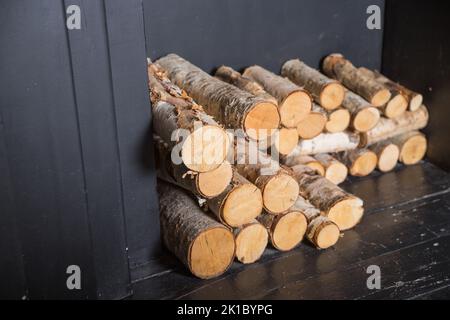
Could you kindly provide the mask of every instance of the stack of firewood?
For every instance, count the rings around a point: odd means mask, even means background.
[[[153,63],[149,61],[148,73],[153,115],[153,126],[157,157],[161,218],[161,231],[165,245],[199,278],[210,278],[225,272],[235,258],[242,263],[253,263],[261,257],[268,243],[278,250],[285,251],[293,249],[305,238],[320,250],[331,247],[338,241],[340,233],[353,227],[361,220],[364,211],[362,200],[338,187],[348,175],[363,176],[370,174],[376,167],[383,172],[392,170],[399,160],[405,164],[414,164],[422,159],[426,150],[426,138],[418,130],[426,126],[428,119],[427,109],[422,105],[422,96],[409,90],[374,71],[355,67],[341,55],[333,54],[325,59],[322,67],[324,75],[299,60],[290,60],[282,66],[281,77],[259,66],[248,67],[242,74],[226,66],[221,66],[213,77],[176,54],[170,54]],[[243,134],[231,135],[224,129],[233,129]]]

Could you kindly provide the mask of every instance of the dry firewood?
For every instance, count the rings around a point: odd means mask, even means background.
[[[182,263],[187,266],[192,274],[200,278],[206,279],[218,276],[226,271],[233,261],[235,249],[235,242],[232,232],[209,216],[200,209],[195,201],[178,187],[159,181],[158,186],[160,205],[161,232],[163,241],[166,247],[180,259]]]
[[[244,141],[239,141],[236,145],[235,153],[236,161],[235,168],[241,175],[256,185],[262,191],[264,208],[269,212],[273,214],[277,214],[287,211],[293,204],[298,194],[298,184],[292,176],[290,169],[285,167],[280,167],[279,163],[274,160],[267,154],[259,150],[254,146]]]
[[[312,99],[308,92],[285,78],[279,76],[259,66],[254,66],[247,68],[242,75],[258,83],[271,95],[277,99],[281,118],[281,124],[289,128],[293,128],[297,127],[298,123],[306,117],[312,108]]]
[[[313,102],[313,107],[310,113],[303,120],[298,123],[297,128],[297,132],[299,137],[303,139],[310,139],[314,138],[324,131],[326,125],[328,120],[327,113],[323,112],[323,108],[314,103]]]
[[[177,185],[203,198],[212,198],[222,193],[230,183],[232,178],[233,172],[232,166],[228,161],[224,161],[218,168],[207,172],[198,172],[190,170],[182,163],[178,164],[174,163],[171,159],[171,152],[166,143],[158,136],[154,136],[154,141],[157,153],[156,162],[158,173],[158,177],[166,181]]]
[[[428,124],[429,115],[425,106],[423,106],[413,112],[406,112],[399,117],[394,119],[381,118],[378,124],[372,129],[367,132],[361,134],[360,145],[362,147],[370,145],[380,141],[394,137],[410,131],[418,130],[423,128]]]
[[[301,140],[296,147],[286,158],[292,157],[296,157],[300,155],[312,155],[322,153],[330,153],[348,150],[352,150],[358,147],[359,142],[360,138],[358,134],[347,131],[342,132],[334,133],[323,133],[316,137],[312,139],[306,140]]]
[[[286,166],[291,167],[301,164],[307,166],[316,171],[319,175],[324,176],[325,174],[325,169],[324,167],[318,160],[311,156],[305,155],[298,155],[300,156],[292,157],[287,157],[283,159],[283,162]]]
[[[207,206],[221,222],[231,227],[238,227],[251,222],[262,212],[263,204],[263,199],[260,189],[236,172],[233,172],[233,177],[231,182],[221,194],[213,198],[207,199]]]
[[[281,74],[289,79],[294,83],[304,88],[310,92],[315,101],[327,110],[332,110],[337,108],[341,105],[345,95],[344,88],[338,81],[330,79],[313,68],[309,67],[303,62],[298,59],[294,59],[286,62],[282,67]]]
[[[380,114],[378,109],[373,106],[368,102],[358,95],[352,92],[347,90],[342,106],[350,111],[351,117],[351,127],[357,131],[361,132],[365,132],[375,127],[378,122],[380,118]]]
[[[328,154],[322,153],[323,154],[318,154],[313,157],[323,166],[325,171],[323,176],[332,182],[337,185],[345,181],[346,177],[347,177],[348,171],[347,167],[341,162],[335,158]]]
[[[406,95],[399,89],[398,85],[393,82],[380,74],[363,67],[359,67],[359,71],[372,78],[376,81],[387,88],[391,94],[391,99],[384,105],[380,108],[384,116],[388,118],[395,118],[401,115],[407,110],[408,106],[408,99]]]
[[[415,164],[422,160],[426,153],[427,147],[427,141],[425,135],[418,131],[412,131],[396,136],[390,139],[390,141],[398,146],[400,150],[399,160],[403,163],[409,165]]]
[[[168,79],[157,64],[148,64],[148,71],[149,85],[151,93],[153,120],[153,129],[157,135],[167,143],[171,149],[181,142],[181,159],[186,166],[193,171],[204,172],[216,169],[226,158],[229,145],[229,139],[224,129],[217,124],[214,119],[206,114],[201,106],[197,105],[194,101]],[[182,136],[188,133],[190,133],[186,136]]]
[[[345,131],[349,127],[351,118],[350,112],[346,109],[341,107],[333,110],[326,110],[317,104],[313,103],[312,112],[316,112],[321,113],[325,116],[327,120],[326,121],[324,129],[323,127],[323,132],[334,133]]]
[[[237,71],[236,71],[230,67],[226,66],[222,66],[217,69],[215,76],[223,81],[231,84],[237,87],[242,90],[246,91],[256,96],[259,96],[263,98],[268,101],[272,101],[274,104],[278,105],[278,101],[272,96],[265,91],[263,87],[256,82],[250,79],[243,76]]]
[[[283,251],[289,251],[296,247],[302,240],[305,234],[307,227],[307,219],[301,212],[295,211],[291,211],[278,215],[274,215],[264,212],[257,218],[259,222],[267,228],[272,246],[278,250]]]
[[[390,171],[394,169],[398,161],[400,152],[399,147],[388,139],[388,140],[381,141],[370,146],[369,149],[374,152],[377,156],[378,160],[377,165],[378,170],[382,172],[386,172]]]
[[[393,81],[376,71],[372,71],[364,68],[366,72],[368,71],[372,73],[375,80],[384,85],[392,91],[397,95],[401,95],[406,101],[409,111],[416,111],[422,104],[423,100],[423,96],[420,94],[410,90],[399,84]],[[401,104],[402,98],[399,97],[397,101]]]
[[[352,228],[361,220],[364,211],[363,206],[363,201],[355,196],[348,193],[327,179],[319,175],[313,170],[306,166],[302,165],[292,167],[294,175],[300,186],[300,195],[309,201],[314,207],[318,208],[321,212],[338,226],[340,230],[346,230]]]
[[[262,255],[267,245],[269,236],[267,231],[265,227],[256,220],[252,222],[244,225],[240,227],[233,230],[235,235],[236,255],[236,259],[242,263],[247,264],[252,263],[258,260]]]
[[[372,78],[359,71],[351,62],[347,60],[340,54],[331,54],[324,59],[322,66],[324,73],[330,77],[339,81],[346,87],[357,94],[361,96],[368,101],[375,107],[379,107],[388,102],[390,98],[390,91]]]
[[[256,139],[265,139],[273,133],[275,129],[279,127],[280,118],[277,107],[274,103],[258,96],[255,96],[232,85],[224,82],[208,74],[184,59],[174,54],[170,54],[161,58],[157,61],[167,72],[168,76],[172,81],[183,89],[198,102],[202,104],[206,112],[228,128],[241,129],[245,131],[249,137]]]
[[[309,202],[300,195],[291,210],[297,211],[303,213],[307,220],[308,225],[306,233],[306,236],[309,241],[319,249],[325,249],[330,247],[336,244],[338,240],[340,235],[340,231],[337,225],[325,216],[321,215],[320,210],[316,208]]]
[[[346,165],[349,170],[349,173],[354,176],[366,176],[370,174],[376,167],[378,162],[377,155],[373,152],[367,149],[355,149],[336,154],[336,156],[340,161]]]

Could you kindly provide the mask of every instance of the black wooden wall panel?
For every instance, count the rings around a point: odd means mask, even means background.
[[[146,59],[141,1],[98,0],[86,1],[47,0],[39,1],[10,1],[0,2],[0,34],[3,45],[0,54],[0,178],[1,221],[0,248],[0,291],[2,297],[39,299],[44,298],[120,298],[130,294],[130,264],[147,263],[156,257],[155,249],[159,246],[159,223],[151,156],[148,151],[150,114],[145,64]],[[66,30],[66,8],[70,3],[81,6],[82,24],[81,30]],[[81,290],[68,290],[66,286],[66,268],[73,264],[81,267]]]
[[[385,35],[383,55],[383,71],[394,80],[399,81],[414,90],[421,92],[424,96],[424,102],[430,112],[430,122],[425,131],[429,140],[427,156],[432,161],[446,170],[450,170],[450,149],[449,145],[450,129],[448,122],[450,115],[449,103],[450,99],[450,43],[449,39],[450,21],[448,14],[450,10],[450,3],[446,1],[396,1],[388,0],[386,4],[386,14]]]
[[[188,1],[168,0],[144,0],[145,22],[148,54],[153,58],[172,52],[178,53],[209,72],[223,63],[238,69],[254,64],[259,64],[277,72],[285,61],[294,57],[300,57],[310,64],[317,67],[324,56],[333,52],[341,52],[356,64],[376,68],[381,66],[382,30],[370,30],[366,28],[367,10],[368,5],[379,5],[383,11],[385,0],[278,0],[192,0]]]

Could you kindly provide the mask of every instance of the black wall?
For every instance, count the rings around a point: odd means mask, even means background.
[[[419,92],[424,94],[424,103],[430,110],[430,121],[428,126],[424,131],[429,139],[427,156],[433,162],[445,169],[450,171],[450,121],[450,39],[449,35],[450,25],[449,15],[450,11],[450,4],[446,1],[399,1],[387,0],[386,5],[386,18],[383,57],[383,72],[393,79]]]
[[[226,64],[238,69],[254,64],[259,64],[277,72],[286,60],[299,56],[306,62],[317,67],[324,56],[333,52],[341,52],[356,64],[376,68],[381,66],[382,30],[369,30],[366,26],[366,10],[369,5],[379,5],[383,11],[384,5],[383,0],[266,0],[192,0],[188,1],[170,0],[143,0],[144,4],[147,53],[153,59],[171,52],[179,54],[205,70],[211,71],[221,65]]]
[[[157,203],[150,140],[150,111],[146,75],[146,60],[142,4],[140,0],[89,0],[58,0],[22,1],[0,1],[0,264],[0,296],[11,298],[119,298],[130,294],[130,270],[155,258],[159,247],[159,229]],[[77,3],[81,8],[82,29],[67,31],[65,7]],[[81,266],[82,290],[68,290],[66,286],[66,267],[73,264]]]

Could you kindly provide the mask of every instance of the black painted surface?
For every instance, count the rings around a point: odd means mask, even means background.
[[[387,174],[389,183],[379,183],[382,175],[375,173],[368,177],[360,178],[352,178],[352,191],[365,200],[367,209],[364,219],[355,229],[346,232],[335,247],[320,252],[306,243],[291,252],[281,253],[269,248],[259,262],[245,266],[236,262],[227,273],[218,278],[205,281],[194,278],[168,253],[164,264],[165,270],[148,279],[134,284],[134,299],[268,299],[272,298],[289,299],[347,299],[412,298],[419,299],[440,290],[441,297],[446,295],[444,288],[450,284],[450,249],[449,245],[450,227],[450,175],[430,163],[424,162],[419,165],[407,167],[399,165],[395,172]],[[382,288],[379,290],[368,290],[366,284],[367,277],[366,268],[373,264],[381,266]],[[396,185],[389,185],[394,180]]]
[[[151,262],[156,256],[159,243],[158,212],[154,189],[155,181],[149,144],[150,110],[146,80],[146,60],[142,5],[141,1],[100,0],[86,1],[11,1],[0,2],[0,32],[3,45],[0,54],[0,186],[1,190],[0,199],[0,254],[1,258],[0,289],[2,297],[17,298],[120,298],[130,294],[130,268]],[[77,3],[81,8],[81,30],[67,31],[65,7]],[[66,268],[73,264],[81,267],[81,290],[68,290],[66,286]]]
[[[145,24],[148,56],[154,59],[171,52],[177,53],[205,70],[209,72],[223,64],[227,64],[239,70],[253,64],[258,64],[277,72],[285,61],[299,56],[306,62],[317,67],[324,56],[333,52],[341,52],[356,64],[376,68],[381,66],[382,30],[369,30],[366,26],[366,10],[369,5],[379,5],[383,11],[384,0],[342,0],[338,1],[328,0],[282,0],[278,1],[264,0],[194,0],[188,1],[166,0],[144,0]]]
[[[450,20],[448,16],[450,5],[449,1],[423,1],[419,0],[407,1],[401,1],[387,0],[386,5],[386,18],[384,34],[383,63],[383,72],[393,79],[400,82],[424,95],[424,102],[430,109],[430,122],[425,131],[429,140],[429,148],[427,154],[431,161],[450,171],[450,148],[448,143],[450,134],[450,127],[448,123],[450,112],[448,105],[450,98],[450,44],[448,34],[450,27]]]

